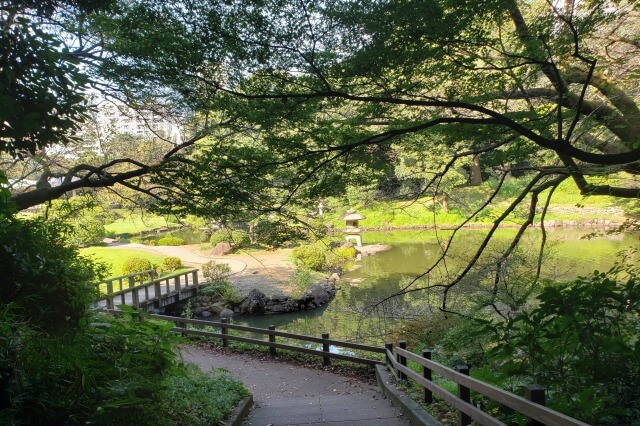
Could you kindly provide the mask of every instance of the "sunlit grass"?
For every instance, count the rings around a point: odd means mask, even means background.
[[[109,235],[134,234],[145,231],[177,225],[177,220],[167,218],[149,213],[142,214],[138,212],[125,212],[125,217],[117,220],[105,226],[106,231]]]
[[[126,249],[103,247],[88,247],[80,250],[81,255],[92,258],[105,264],[109,267],[108,277],[117,276],[122,275],[122,268],[126,260],[133,257],[136,257],[148,259],[153,265],[159,265],[166,256],[159,254],[152,253],[147,251],[131,249]]]

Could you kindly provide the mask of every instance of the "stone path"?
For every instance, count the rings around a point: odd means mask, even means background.
[[[191,346],[184,349],[183,356],[186,361],[194,363],[207,371],[213,368],[225,368],[236,378],[243,381],[254,397],[255,407],[246,424],[251,426],[284,425],[311,425],[322,424],[345,425],[399,426],[409,424],[382,394],[377,387],[363,382],[358,379],[320,370],[288,364],[272,360],[266,354],[261,358],[246,354],[227,352],[222,349],[204,349]]]

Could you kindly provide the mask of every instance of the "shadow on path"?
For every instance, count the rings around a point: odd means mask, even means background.
[[[356,378],[344,376],[333,373],[271,360],[267,354],[262,357],[225,351],[221,349],[206,349],[190,346],[183,350],[184,360],[196,364],[206,371],[216,368],[225,368],[236,378],[242,381],[253,395],[255,406],[246,424],[254,426],[279,425],[315,425],[313,424],[396,426],[409,424],[382,394],[379,389]]]

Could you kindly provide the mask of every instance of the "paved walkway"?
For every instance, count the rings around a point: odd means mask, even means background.
[[[213,368],[224,368],[230,371],[233,376],[244,382],[254,397],[255,407],[246,424],[251,426],[284,425],[312,425],[319,424],[377,426],[397,426],[409,424],[382,394],[377,387],[365,383],[355,378],[343,376],[332,373],[271,360],[268,355],[256,357],[250,355],[227,352],[221,349],[203,349],[195,347],[187,347],[183,354],[185,361],[193,362],[208,371]]]

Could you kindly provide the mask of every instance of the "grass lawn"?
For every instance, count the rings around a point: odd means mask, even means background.
[[[125,261],[130,258],[134,257],[145,258],[151,261],[152,265],[159,265],[166,256],[160,254],[156,254],[141,250],[112,248],[106,247],[88,247],[80,250],[81,255],[93,258],[110,266],[109,277],[122,275],[122,268]]]
[[[367,217],[361,225],[368,228],[415,226],[431,226],[435,222],[441,226],[460,224],[471,212],[479,208],[492,191],[490,182],[486,182],[480,187],[462,187],[453,189],[450,194],[449,212],[444,212],[439,204],[434,202],[433,197],[422,197],[416,200],[396,201],[379,201],[369,202],[365,205],[354,205],[357,211]],[[546,219],[580,220],[600,218],[618,221],[624,221],[622,210],[633,210],[632,202],[608,196],[583,196],[572,181],[567,180],[560,185],[554,193]],[[527,179],[514,178],[505,182],[502,191],[485,210],[478,215],[472,223],[481,224],[490,224],[502,213],[526,185]],[[344,200],[335,200],[333,208],[325,213],[324,220],[331,223],[338,229],[342,229],[345,223],[339,218],[351,206],[344,204]],[[529,200],[528,196],[521,206],[515,210],[505,224],[515,220],[519,223],[526,218]],[[543,207],[548,190],[540,195],[538,211]],[[609,181],[600,183],[613,183]]]

